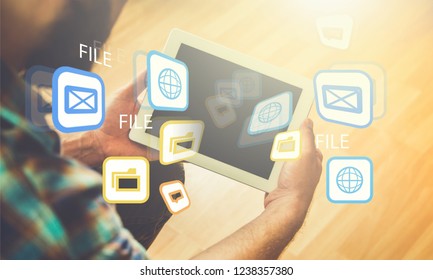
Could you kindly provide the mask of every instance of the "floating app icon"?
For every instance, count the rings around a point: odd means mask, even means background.
[[[299,129],[294,131],[289,131],[280,133],[276,135],[273,144],[270,157],[274,161],[283,160],[296,159],[300,156],[301,135]]]
[[[97,75],[93,73],[69,67],[60,67],[54,72],[53,81],[53,121],[55,126],[59,131],[67,133],[90,130],[99,128],[103,123],[105,116],[105,93],[104,84],[101,78]]]
[[[136,102],[140,94],[144,92],[144,91],[147,87],[147,83],[145,81],[141,81],[140,76],[146,70],[147,62],[147,52],[143,50],[138,50],[133,53],[132,61],[133,81],[133,92],[132,99],[133,97],[133,102]],[[142,102],[141,106],[146,106],[143,104],[147,102]]]
[[[347,49],[349,46],[352,32],[353,24],[353,20],[350,16],[346,15],[334,15],[318,18],[316,21],[317,29],[319,34],[320,40],[324,45],[335,48],[340,49]]]
[[[173,214],[178,214],[183,211],[190,207],[190,200],[185,188],[181,181],[176,180],[174,181],[167,182],[160,185],[160,192],[163,199],[169,211]]]
[[[386,111],[386,76],[385,72],[381,66],[371,63],[341,63],[332,65],[331,69],[334,70],[357,69],[366,72],[371,77],[373,86],[373,115],[374,119],[380,119],[385,115]]]
[[[333,157],[328,160],[327,167],[327,194],[328,200],[334,203],[367,203],[373,198],[373,165],[371,161],[368,157]]]
[[[184,160],[193,156],[198,152],[204,129],[204,123],[201,121],[195,121],[168,121],[163,124],[160,129],[160,163],[166,165]]]
[[[205,105],[216,127],[220,128],[224,128],[232,124],[236,121],[236,113],[229,101],[225,100],[221,97],[211,96],[206,99]]]
[[[215,84],[216,96],[221,99],[220,100],[221,102],[225,102],[235,107],[240,107],[242,104],[241,88],[240,87],[239,81],[231,80],[218,80]]]
[[[46,122],[46,116],[52,112],[52,107],[51,103],[52,97],[52,80],[54,69],[43,66],[33,66],[26,72],[25,77],[26,109],[26,117],[36,128],[44,130],[48,130],[49,128]]]
[[[325,120],[336,123],[361,128],[368,127],[372,121],[372,101],[373,91],[371,79],[367,73],[357,70],[324,70],[318,72],[314,78],[316,105],[317,110],[319,115]]]
[[[233,76],[233,80],[238,81],[238,82],[240,86],[241,93],[241,97],[244,99],[253,99],[258,98],[261,96],[262,88],[262,83],[261,76],[259,73],[247,70],[239,70],[234,72]]]
[[[150,51],[147,56],[148,82],[148,96],[150,105],[156,110],[171,111],[184,111],[188,108],[189,102],[189,76],[186,64],[167,55],[156,51]]]
[[[251,121],[251,116],[247,118],[246,119],[242,127],[242,130],[238,139],[237,144],[239,148],[244,148],[254,146],[272,142],[274,138],[278,132],[278,130],[268,131],[270,132],[264,132],[259,134],[251,135],[248,132],[248,128]]]
[[[255,106],[248,128],[248,134],[253,135],[280,129],[288,126],[291,120],[292,114],[292,92],[284,92],[263,101],[262,101]]]
[[[41,84],[38,91],[39,93],[37,96],[37,108],[38,112],[43,113],[51,113],[52,111],[52,106],[50,100],[52,100],[52,93],[51,84],[47,85],[43,84]]]
[[[110,203],[145,203],[149,197],[149,163],[145,157],[108,157],[103,164],[103,196],[106,201]]]

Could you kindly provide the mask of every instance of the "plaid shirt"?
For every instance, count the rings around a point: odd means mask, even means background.
[[[73,160],[59,156],[60,144],[58,136],[52,131],[40,132],[24,118],[24,83],[1,62],[1,149],[0,170],[1,212],[1,250],[0,255],[2,259],[145,259],[146,251],[123,226],[115,210],[101,198],[101,178],[99,174]]]

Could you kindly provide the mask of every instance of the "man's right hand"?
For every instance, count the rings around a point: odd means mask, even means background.
[[[301,154],[299,159],[290,162],[286,162],[280,173],[278,187],[265,197],[265,209],[263,213],[234,233],[195,257],[197,259],[276,259],[292,239],[301,226],[303,222],[322,171],[322,161],[323,157],[320,151],[316,149],[315,145],[312,120],[306,119],[301,127]]]
[[[285,163],[279,175],[278,187],[267,195],[264,202],[265,209],[275,209],[279,211],[289,211],[293,212],[295,205],[301,219],[303,219],[310,204],[317,184],[318,184],[322,170],[322,164],[323,156],[320,150],[316,149],[313,128],[313,123],[310,119],[306,119],[300,127],[301,137],[301,154],[299,158]]]

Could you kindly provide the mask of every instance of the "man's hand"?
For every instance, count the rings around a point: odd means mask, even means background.
[[[277,188],[266,196],[264,201],[265,209],[262,214],[228,237],[196,256],[197,259],[273,259],[277,258],[292,239],[301,226],[303,222],[317,184],[320,178],[322,168],[321,165],[323,156],[320,151],[316,149],[314,140],[313,125],[312,121],[308,119],[301,125],[301,155],[299,159],[285,163],[281,171]]]
[[[143,156],[150,160],[158,160],[158,155],[157,151],[131,141],[128,136],[129,135],[130,127],[134,124],[128,122],[124,123],[120,129],[120,122],[119,118],[120,114],[134,115],[138,114],[142,100],[134,100],[134,91],[135,83],[130,84],[113,95],[114,97],[106,111],[106,117],[104,123],[100,129],[93,131],[95,137],[99,148],[104,157],[111,156]],[[139,83],[144,83],[144,74],[136,81]],[[139,99],[144,96],[140,94]]]
[[[313,128],[313,123],[310,119],[306,119],[303,123],[300,129],[301,133],[301,156],[296,160],[285,162],[279,177],[278,187],[266,196],[264,201],[265,209],[276,207],[280,211],[293,211],[294,204],[302,217],[302,221],[307,211],[322,171],[322,164],[323,156],[320,150],[316,149]]]
[[[128,135],[130,130],[130,122],[124,123],[120,129],[120,114],[134,115],[138,113],[144,94],[140,94],[138,100],[135,100],[134,89],[138,88],[134,82],[112,94],[113,98],[106,110],[106,115],[104,123],[99,130],[90,131],[75,137],[66,138],[62,143],[62,154],[73,157],[85,163],[90,166],[100,166],[105,158],[111,156],[141,156],[145,157],[149,160],[157,160],[159,156],[157,151],[139,144],[135,143],[129,139]],[[140,85],[144,85],[145,81],[146,73],[142,73],[135,82]]]

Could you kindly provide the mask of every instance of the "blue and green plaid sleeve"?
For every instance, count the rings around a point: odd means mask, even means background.
[[[61,157],[57,153],[59,145],[58,137],[52,132],[39,132],[31,127],[22,115],[14,109],[2,85],[1,124],[0,194],[1,204],[1,248],[0,255],[2,259],[145,259],[146,251],[124,227],[114,207],[106,203],[101,196],[101,178],[99,174],[74,160]]]

